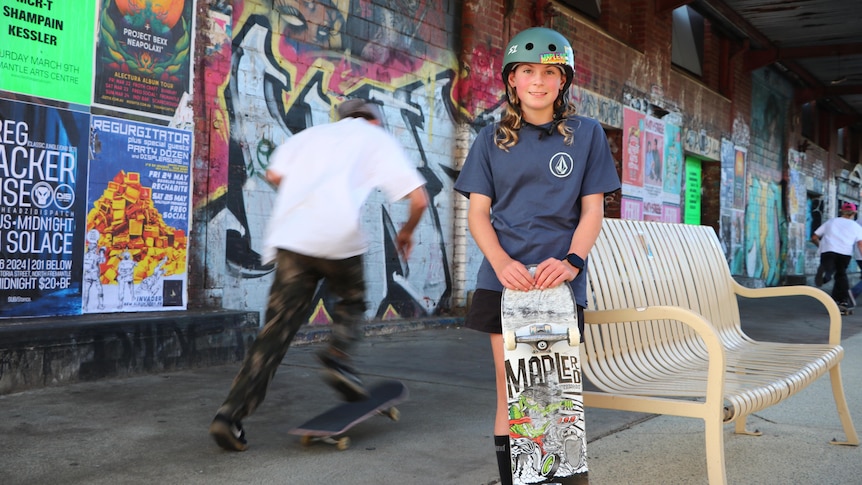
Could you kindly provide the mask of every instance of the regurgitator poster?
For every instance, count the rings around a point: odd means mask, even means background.
[[[83,262],[82,296],[84,313],[112,311],[144,311],[182,309],[186,307],[187,281],[187,257],[191,186],[191,172],[192,132],[167,127],[102,116],[93,116],[91,128],[88,202]]]

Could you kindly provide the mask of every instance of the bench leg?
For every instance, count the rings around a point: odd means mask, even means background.
[[[753,436],[760,436],[763,434],[758,430],[751,431],[747,429],[746,425],[747,419],[747,415],[739,417],[736,421],[735,426],[735,433],[738,434]]]
[[[838,441],[834,439],[830,442],[834,444],[858,446],[860,442],[851,417],[845,397],[839,363],[830,369],[830,376],[833,394],[838,412],[846,437],[846,441]]]
[[[709,485],[727,485],[726,476],[723,436],[724,426],[722,420],[716,417],[705,419],[705,435],[708,481]]]

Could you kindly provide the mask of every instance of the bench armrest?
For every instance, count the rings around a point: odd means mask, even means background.
[[[829,294],[818,288],[809,286],[799,285],[776,287],[768,287],[752,289],[741,285],[732,279],[732,286],[735,293],[740,296],[748,298],[760,298],[790,296],[808,296],[817,300],[824,305],[829,315],[829,338],[828,343],[831,345],[839,345],[841,341],[842,323],[840,311],[836,303]]]

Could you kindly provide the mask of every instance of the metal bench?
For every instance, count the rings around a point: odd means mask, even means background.
[[[752,289],[741,286],[733,279],[713,228],[702,226],[607,219],[589,259],[588,310],[585,314],[584,374],[600,391],[584,392],[585,406],[704,419],[708,479],[711,485],[726,484],[723,425],[734,422],[736,433],[759,435],[745,429],[747,415],[778,403],[802,389],[829,371],[833,394],[847,441],[834,444],[859,445],[859,439],[848,410],[839,365],[843,357],[840,311],[829,295],[817,288],[806,286],[775,287]],[[829,318],[828,344],[800,344],[756,341],[746,335],[741,327],[737,296],[757,298],[806,295],[822,303]]]

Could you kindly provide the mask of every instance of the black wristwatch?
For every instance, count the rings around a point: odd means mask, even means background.
[[[583,270],[585,263],[584,259],[578,255],[574,253],[570,253],[565,257],[566,261],[574,267],[580,270]]]

